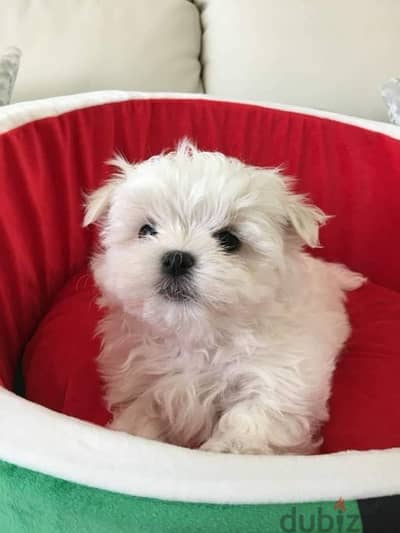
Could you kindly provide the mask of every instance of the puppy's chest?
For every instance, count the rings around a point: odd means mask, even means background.
[[[169,379],[173,376],[181,376],[207,379],[207,376],[223,373],[228,361],[228,354],[223,350],[216,348],[207,349],[199,347],[189,348],[172,344],[154,346],[148,344],[140,348],[141,356],[145,362],[145,366],[144,371],[150,371],[154,376],[155,380]]]
[[[213,406],[216,410],[225,409],[232,400],[237,397],[243,382],[250,380],[248,364],[250,355],[230,345],[209,348],[203,347],[187,347],[170,344],[162,346],[146,346],[141,356],[142,364],[137,367],[136,378],[141,382],[140,371],[147,376],[147,392],[152,390],[162,404],[164,394],[169,397],[173,394],[177,398],[188,398],[187,405],[196,406],[196,410],[201,405]]]

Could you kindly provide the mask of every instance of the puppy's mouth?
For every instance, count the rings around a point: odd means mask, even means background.
[[[158,294],[162,296],[165,300],[176,302],[188,302],[196,300],[196,292],[192,284],[188,279],[180,278],[165,278],[160,281],[157,287]]]

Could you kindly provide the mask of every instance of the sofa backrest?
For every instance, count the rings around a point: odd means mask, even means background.
[[[14,101],[105,89],[148,91],[203,92],[224,97],[297,105],[387,121],[387,114],[379,89],[388,78],[400,75],[400,67],[397,51],[400,45],[400,2],[396,0],[102,0],[0,0],[0,51],[8,46],[19,46],[23,53],[14,93]]]
[[[398,51],[400,47],[400,2],[395,0],[197,0],[202,13],[204,78],[205,90],[210,94],[236,98],[254,99],[316,108],[380,120],[387,120],[387,114],[380,93],[380,87],[388,78],[400,75],[400,64]]]
[[[0,51],[10,45],[18,46],[23,51],[19,72],[14,90],[13,101],[18,101],[97,90],[110,89],[148,91],[171,91],[194,92],[202,91],[199,58],[201,39],[199,13],[195,5],[186,0],[74,0],[62,1],[40,0],[0,0]]]

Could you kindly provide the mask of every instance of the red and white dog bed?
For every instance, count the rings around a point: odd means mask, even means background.
[[[365,518],[377,496],[387,518],[399,504],[400,474],[400,128],[332,114],[292,108],[217,101],[207,97],[104,92],[19,104],[0,109],[0,378],[4,388],[0,389],[0,491],[14,507],[14,511],[0,512],[0,529],[11,533],[21,531],[30,516],[32,532],[59,531],[51,525],[62,519],[67,531],[169,531],[191,531],[190,524],[196,523],[200,530],[236,531],[232,525],[247,520],[241,531],[267,531],[266,522],[277,529],[297,504],[309,519],[318,516],[318,506],[335,521],[350,510],[365,529]],[[110,171],[104,162],[117,150],[135,162],[174,146],[184,135],[195,140],[201,149],[217,150],[258,166],[281,166],[287,174],[298,177],[298,190],[309,193],[313,202],[334,217],[321,231],[322,249],[317,252],[328,260],[339,261],[369,277],[368,284],[348,296],[348,309],[354,330],[335,371],[329,421],[324,428],[324,442],[320,455],[311,457],[233,457],[177,448],[102,429],[108,420],[95,367],[99,344],[93,333],[100,313],[95,304],[96,293],[86,266],[95,236],[93,231],[82,230],[82,193],[100,185]],[[47,503],[50,493],[54,501],[51,508]],[[16,389],[25,399],[13,393]]]

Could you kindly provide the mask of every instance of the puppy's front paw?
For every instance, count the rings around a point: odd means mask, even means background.
[[[147,414],[145,409],[141,402],[137,400],[115,415],[111,423],[108,425],[109,429],[128,433],[140,437],[153,440],[163,441],[163,429],[161,423],[157,418],[151,417]]]
[[[212,438],[209,438],[200,448],[200,450],[207,451],[207,452],[224,453],[229,453],[230,451],[228,447],[224,441]]]
[[[251,442],[251,440],[244,440],[237,436],[222,435],[220,436],[213,436],[204,443],[200,448],[201,450],[210,452],[219,453],[245,454],[250,455],[261,455],[259,454],[267,455],[273,453],[266,442]]]
[[[160,433],[161,433],[159,425],[153,421],[149,419],[132,420],[128,420],[124,417],[117,417],[107,426],[111,429],[117,431],[125,432],[133,435],[152,440],[160,440]]]

